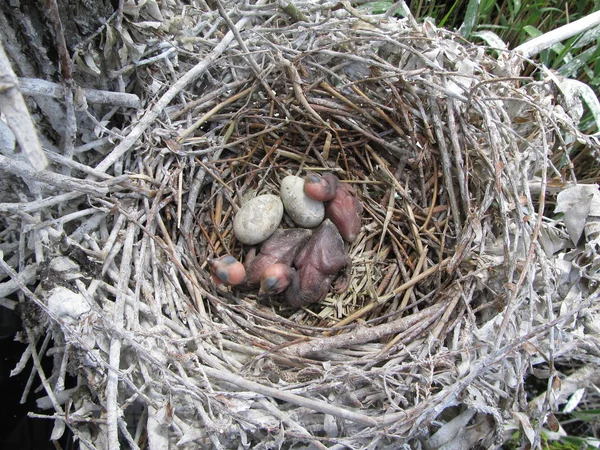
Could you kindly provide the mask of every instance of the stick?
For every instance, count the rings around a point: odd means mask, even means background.
[[[429,97],[429,105],[433,118],[434,131],[436,136],[442,164],[443,178],[454,221],[454,227],[456,235],[459,235],[462,228],[460,209],[458,203],[455,193],[452,174],[452,164],[443,129],[442,124],[441,114],[435,93],[430,89],[428,89]]]
[[[362,414],[333,405],[328,402],[321,400],[307,398],[302,396],[263,385],[246,379],[233,373],[216,369],[206,366],[201,366],[201,368],[207,375],[217,379],[231,383],[242,388],[268,396],[277,398],[286,402],[294,404],[314,410],[326,414],[330,414],[337,417],[370,426],[377,426],[378,422],[376,419]]]
[[[94,195],[103,196],[109,192],[108,188],[100,183],[89,180],[83,180],[55,173],[41,169],[35,169],[22,161],[16,160],[0,155],[0,171],[4,171],[12,173],[25,179],[48,184],[56,187],[62,190],[71,190]],[[45,161],[47,161],[46,157],[42,149],[42,154]]]
[[[443,312],[445,305],[441,303],[432,306],[412,315],[391,322],[376,326],[370,327],[359,327],[352,331],[345,334],[328,337],[313,339],[307,342],[302,342],[290,346],[284,349],[285,353],[295,356],[300,357],[313,354],[326,352],[336,348],[343,348],[377,340],[386,335],[399,333],[407,329],[415,324],[425,319]]]
[[[19,285],[14,280],[10,279],[9,280],[0,284],[0,305],[14,310],[14,307],[18,302],[4,298],[19,290]],[[24,267],[18,274],[18,278],[20,282],[26,285],[32,285],[37,279],[39,264],[34,263]],[[11,303],[4,303],[9,302]]]
[[[0,213],[14,213],[18,212],[23,213],[31,213],[41,210],[39,209],[49,208],[57,204],[68,202],[85,194],[82,192],[68,192],[68,193],[55,196],[36,201],[19,203],[0,203]]]
[[[113,322],[117,328],[121,329],[123,326],[123,319],[127,293],[128,284],[130,279],[134,239],[137,229],[136,224],[130,222],[127,229],[122,258],[119,282],[114,310]],[[109,371],[106,392],[106,401],[108,432],[108,439],[109,447],[115,449],[120,449],[118,435],[118,426],[120,419],[120,415],[117,411],[119,407],[118,400],[118,390],[119,374],[113,371]],[[121,339],[118,337],[113,337],[111,341],[109,360],[109,364],[113,367],[120,367]]]
[[[218,104],[205,114],[199,119],[180,134],[179,138],[179,142],[183,141],[187,137],[203,124],[216,114],[224,107],[234,102],[250,93],[253,89],[252,86],[230,97],[226,100]]]
[[[141,104],[139,97],[134,94],[116,92],[101,90],[82,88],[81,90],[87,102],[98,104],[106,104],[137,109]],[[32,96],[40,96],[63,99],[65,94],[64,90],[64,86],[44,80],[31,78],[18,78],[19,87],[23,95]]]
[[[519,53],[526,57],[531,57],[537,55],[542,51],[551,47],[555,44],[574,36],[600,24],[600,10],[571,23],[570,23],[532,39],[516,47],[513,52]]]

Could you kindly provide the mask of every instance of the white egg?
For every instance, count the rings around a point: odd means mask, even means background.
[[[245,203],[236,215],[233,224],[233,229],[236,239],[244,244],[251,245],[257,244],[267,239],[278,227],[282,219],[284,210],[282,202],[278,196],[270,194],[264,194],[254,198]]]
[[[323,221],[325,213],[323,202],[317,201],[310,198],[304,193],[304,179],[296,176],[287,176],[281,181],[280,194],[285,210],[297,226],[308,228],[313,228],[319,225]]]

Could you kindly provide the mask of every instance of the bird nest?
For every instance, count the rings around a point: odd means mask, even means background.
[[[494,53],[426,22],[369,16],[347,5],[285,4],[230,5],[214,11],[165,4],[159,19],[151,1],[141,9],[124,10],[130,39],[116,38],[110,21],[87,46],[86,52],[112,44],[128,59],[117,76],[136,81],[147,105],[135,115],[122,107],[119,115],[95,120],[88,137],[82,130],[98,110],[83,108],[78,145],[70,156],[47,152],[53,169],[34,173],[18,158],[4,158],[4,168],[21,190],[17,200],[3,204],[2,267],[13,279],[3,283],[21,291],[20,310],[29,347],[15,373],[31,360],[44,388],[37,405],[55,410],[44,417],[55,420],[54,439],[68,426],[83,445],[92,448],[207,448],[396,448],[403,443],[434,449],[450,443],[459,449],[498,444],[520,428],[522,439],[536,443],[549,415],[594,371],[595,333],[597,246],[594,224],[597,190],[577,184],[569,156],[577,151],[596,152],[597,142],[577,130],[573,102],[566,113],[559,79],[537,67],[535,77],[520,77],[522,64],[533,65],[512,53]],[[353,262],[350,288],[307,307],[291,308],[280,297],[258,298],[255,292],[214,285],[205,260],[227,254],[242,258],[249,249],[236,241],[231,224],[242,203],[256,194],[277,193],[283,176],[303,174],[330,171],[354,187],[364,207],[360,236],[346,249]],[[545,392],[532,399],[525,384],[531,374]],[[52,373],[43,370],[41,356],[52,355]],[[75,58],[82,73],[90,59]],[[588,205],[583,218],[578,205]]]

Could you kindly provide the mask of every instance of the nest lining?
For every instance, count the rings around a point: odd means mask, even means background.
[[[564,225],[547,214],[545,191],[548,180],[573,181],[571,173],[549,163],[559,153],[565,161],[577,141],[596,149],[596,143],[578,131],[557,101],[551,82],[514,77],[519,66],[488,55],[484,50],[432,25],[392,19],[379,23],[350,9],[325,13],[317,4],[298,5],[311,22],[295,23],[273,4],[242,12],[231,4],[225,16],[207,13],[197,17],[201,39],[179,39],[184,48],[137,71],[138,82],[163,87],[149,102],[140,121],[110,132],[126,137],[106,154],[83,152],[71,163],[54,155],[54,168],[69,169],[72,184],[54,191],[43,188],[46,203],[25,191],[26,203],[0,205],[5,212],[4,269],[45,270],[35,294],[20,287],[41,311],[21,306],[38,320],[24,321],[34,361],[52,344],[55,366],[51,375],[35,364],[57,416],[55,429],[67,424],[89,448],[139,447],[142,434],[154,445],[272,448],[285,446],[397,448],[400,443],[436,448],[455,436],[489,444],[503,440],[505,427],[524,426],[524,411],[540,421],[559,399],[526,400],[524,378],[531,367],[553,365],[591,360],[579,337],[585,316],[593,317],[594,275],[586,266],[568,284],[588,294],[573,301],[561,280],[567,275],[546,252],[540,235],[565,239]],[[348,250],[354,264],[350,289],[307,308],[290,308],[278,301],[260,303],[252,293],[215,287],[205,269],[205,258],[230,253],[240,258],[247,251],[233,239],[232,218],[245,197],[277,191],[281,177],[329,169],[356,188],[365,208],[362,234]],[[49,310],[44,301],[60,285],[74,291],[90,310],[75,319]],[[66,373],[78,377],[68,403],[51,399],[64,391]],[[240,35],[227,37],[226,18],[248,22]],[[127,423],[122,413],[138,407],[144,411],[139,421]],[[478,431],[448,431],[458,423],[478,424]],[[37,217],[34,223],[18,211],[24,208]],[[35,345],[45,335],[41,350]]]

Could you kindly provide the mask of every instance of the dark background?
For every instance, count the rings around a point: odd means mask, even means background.
[[[33,392],[41,385],[39,377],[35,378],[26,403],[19,404],[33,365],[30,359],[26,368],[18,376],[10,377],[10,373],[15,367],[26,348],[25,344],[15,341],[15,333],[20,330],[20,322],[18,317],[13,311],[0,306],[0,399],[2,403],[0,410],[0,421],[3,425],[0,429],[0,449],[40,450],[61,448],[66,449],[74,448],[68,430],[58,443],[60,447],[54,445],[49,441],[54,424],[53,420],[36,419],[27,417],[27,412],[34,412],[42,414],[52,414],[54,410],[42,411],[36,407],[35,398],[45,396],[45,391],[37,393]],[[48,359],[42,362],[49,368],[47,373],[51,373],[51,361]]]

